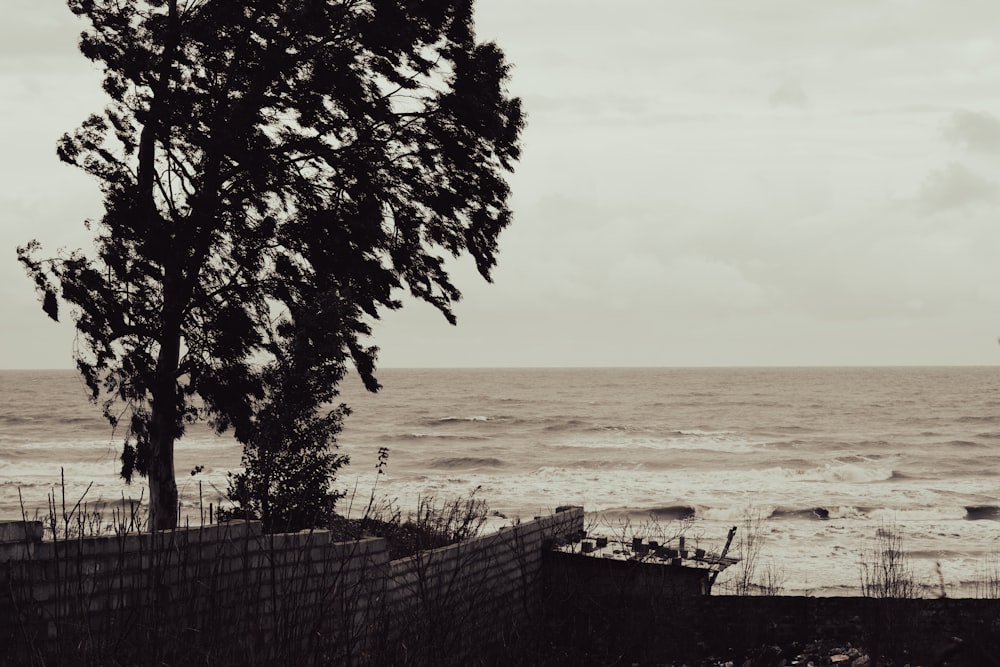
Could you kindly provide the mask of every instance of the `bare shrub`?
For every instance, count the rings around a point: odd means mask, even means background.
[[[434,496],[423,497],[419,500],[417,513],[408,519],[422,532],[439,536],[450,543],[462,541],[478,536],[490,515],[488,503],[475,495],[482,489],[477,486],[468,496],[455,498],[449,501],[438,502]]]
[[[379,493],[379,483],[388,466],[389,450],[383,446],[379,450],[375,476],[361,515],[354,518],[355,499],[359,496],[357,487],[347,495],[347,511],[345,515],[334,515],[329,518],[326,528],[332,531],[337,539],[356,539],[366,536],[374,536],[386,539],[389,556],[393,559],[409,556],[423,549],[431,549],[478,537],[493,514],[485,500],[476,496],[482,487],[476,487],[466,495],[440,500],[434,494],[419,498],[416,509],[405,514],[400,506],[398,499]]]
[[[651,514],[639,521],[635,521],[629,516],[611,518],[603,515],[597,515],[589,520],[586,529],[588,533],[605,535],[612,541],[621,544],[624,550],[630,550],[633,540],[637,539],[645,543],[656,541],[663,546],[676,541],[682,537],[687,537],[694,523],[694,518],[664,521]],[[644,560],[655,555],[653,551],[631,552],[630,557],[635,560]],[[697,536],[693,546],[697,548]]]
[[[748,596],[758,592],[767,595],[776,595],[784,585],[785,574],[779,567],[770,562],[766,565],[762,582],[757,581],[761,555],[765,541],[763,521],[764,516],[761,510],[749,503],[743,510],[739,525],[735,527],[735,538],[728,555],[739,560],[737,564],[726,570],[719,584],[724,592],[731,595]]]
[[[760,556],[764,544],[763,525],[763,516],[760,509],[752,505],[748,505],[744,510],[741,522],[741,529],[738,534],[736,548],[736,556],[739,560],[734,581],[734,591],[736,595],[744,596],[750,594],[753,588]]]
[[[864,597],[879,598],[917,598],[917,589],[909,559],[902,547],[902,535],[895,523],[889,524],[882,523],[876,531],[873,543],[868,547],[862,549],[860,560],[861,592]]]
[[[787,580],[787,575],[784,569],[774,559],[769,559],[764,565],[757,587],[759,594],[765,596],[779,596],[784,590],[785,584]]]
[[[1000,599],[1000,553],[992,552],[986,556],[985,560],[979,564],[974,582],[974,597],[982,599]]]

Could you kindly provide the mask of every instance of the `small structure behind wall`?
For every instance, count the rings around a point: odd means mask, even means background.
[[[634,596],[660,598],[672,598],[709,595],[715,577],[720,571],[736,563],[737,559],[705,552],[701,549],[686,550],[683,536],[673,545],[661,545],[653,541],[646,543],[637,538],[627,545],[601,537],[587,537],[581,533],[545,553],[547,582],[553,593],[584,599],[628,598]]]
[[[561,551],[551,551],[544,554],[544,565],[549,591],[582,601],[633,597],[670,598],[708,595],[710,570],[631,560],[620,560],[590,557]]]
[[[652,637],[667,642],[676,656],[692,651],[702,629],[693,623],[692,612],[714,598],[709,595],[714,575],[738,560],[699,549],[686,550],[682,537],[667,545],[637,539],[628,543],[614,542],[601,537],[589,537],[581,533],[543,553],[546,600],[545,630],[557,654],[584,662],[628,656],[634,658],[646,655]]]

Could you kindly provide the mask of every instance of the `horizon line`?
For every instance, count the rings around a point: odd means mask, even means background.
[[[928,363],[920,364],[898,363],[876,364],[731,364],[705,365],[592,365],[512,365],[463,365],[459,366],[417,365],[402,365],[377,367],[375,371],[415,370],[650,370],[663,369],[686,370],[709,369],[815,369],[828,368],[832,369],[891,368],[1000,368],[1000,361],[993,363]],[[78,372],[73,367],[46,367],[16,368],[0,368],[0,372]],[[350,368],[348,374],[356,374],[356,369]]]

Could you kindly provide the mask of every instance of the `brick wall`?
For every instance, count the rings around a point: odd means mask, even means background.
[[[545,540],[578,532],[584,523],[581,508],[573,508],[472,540],[391,562],[381,538],[336,544],[325,531],[264,535],[254,521],[148,534],[42,542],[39,523],[0,522],[0,665],[44,664],[49,665],[354,665],[532,664],[540,655],[554,658],[607,656],[639,663],[669,662],[686,655],[722,654],[731,649],[824,639],[864,642],[872,652],[895,656],[931,656],[956,636],[965,639],[966,665],[986,665],[1000,654],[1000,600],[876,600],[860,598],[673,596],[654,585],[593,588],[591,575],[559,576],[542,547]]]
[[[583,508],[570,508],[550,516],[502,529],[498,532],[454,545],[424,552],[389,564],[387,593],[393,613],[383,635],[393,647],[389,656],[393,664],[468,664],[490,655],[515,650],[519,634],[527,627],[541,627],[543,542],[576,533],[583,528]],[[412,641],[400,641],[403,634],[409,635]],[[421,640],[412,642],[414,634]]]
[[[507,643],[520,626],[539,617],[542,541],[582,529],[583,509],[575,508],[503,529],[496,533],[390,563],[384,540],[375,538],[336,544],[326,530],[264,536],[258,522],[236,522],[200,528],[152,533],[40,542],[41,524],[30,522],[0,523],[0,664],[25,664],[45,658],[46,664],[430,664],[465,663],[476,652]]]

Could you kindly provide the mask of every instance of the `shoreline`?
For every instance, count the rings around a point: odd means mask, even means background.
[[[778,575],[777,588],[781,595],[812,597],[863,597],[859,563],[867,542],[849,543],[828,535],[870,526],[870,536],[885,527],[878,521],[853,517],[796,519],[768,514],[759,527],[763,541],[760,564]],[[910,521],[892,524],[905,540],[902,551],[917,554],[909,558],[914,588],[919,591],[922,599],[941,597],[942,585],[947,597],[958,599],[983,599],[983,590],[1000,591],[1000,557],[996,552],[981,553],[939,550],[935,545],[962,546],[960,536],[938,537],[943,531],[930,521]],[[674,503],[658,514],[620,509],[585,511],[585,527],[592,532],[665,535],[684,525],[692,543],[718,552],[730,525],[740,524],[739,537],[746,529],[735,505],[731,510],[732,518],[699,518],[691,506]],[[102,488],[120,493],[108,499],[82,482],[83,477],[67,478],[63,489],[57,483],[29,487],[35,494],[24,493],[26,517],[22,517],[16,489],[0,491],[0,520],[32,519],[47,514],[47,503],[30,501],[54,494],[58,513],[64,492],[68,508],[82,499],[81,508],[107,516],[145,498],[145,482],[141,480],[129,486],[117,478]],[[181,524],[194,526],[205,522],[209,512],[228,503],[223,488],[224,473],[220,467],[196,477],[180,477],[178,486],[181,494]],[[547,513],[543,510],[526,514],[501,514],[489,518],[485,528],[492,530]],[[380,482],[379,493],[396,500],[404,514],[410,510],[395,492],[392,476]],[[966,528],[992,533],[996,520],[962,520]],[[822,538],[832,545],[825,556],[818,555],[816,542]],[[721,576],[717,585],[718,593],[727,592],[727,577]],[[357,495],[366,499],[362,477],[358,475]],[[802,538],[804,529],[817,531],[815,538]],[[351,500],[345,499],[338,508],[345,512]],[[920,535],[911,541],[911,533]],[[437,494],[443,498],[451,494]]]
[[[910,559],[912,585],[918,595],[910,599],[923,600],[943,598],[961,600],[980,600],[1000,597],[1000,557],[994,557],[992,561],[978,563],[984,570],[971,573],[969,580],[956,582],[945,579],[943,589],[936,564],[942,561],[927,558]],[[860,547],[855,551],[845,549],[840,557],[849,561],[850,568],[839,568],[853,575],[853,579],[816,586],[777,586],[777,592],[768,592],[764,585],[751,585],[748,597],[829,598],[865,599],[859,572],[861,552]],[[220,507],[219,501],[228,502],[221,494],[211,500],[205,499],[201,508],[196,495],[185,494],[182,498],[181,525],[194,527],[207,522],[208,513]],[[114,512],[128,512],[130,503],[139,503],[143,498],[128,498],[110,500],[84,498],[80,509],[95,516],[101,514],[108,520]],[[688,534],[699,531],[702,535],[691,543],[707,545],[717,551],[723,541],[714,536],[727,523],[695,518],[687,527]],[[26,505],[27,517],[22,517],[19,506],[0,503],[0,520],[42,519],[48,510],[41,506],[33,510]],[[511,517],[489,516],[483,528],[484,534],[495,532],[519,520],[532,520],[532,516]],[[760,554],[767,566],[786,572],[779,550],[766,549]],[[649,522],[635,534],[664,535],[672,522]],[[717,583],[712,595],[720,597],[734,596],[725,571]],[[602,533],[594,525],[609,525],[594,518],[604,516],[602,511],[585,511],[585,525],[591,526],[591,532]],[[61,511],[61,490],[52,485],[46,493],[56,492],[57,511]],[[71,509],[78,499],[67,488],[66,504]],[[769,532],[768,537],[774,538],[776,529]],[[736,567],[727,571],[731,575],[736,572]],[[10,513],[4,512],[5,507],[11,509]],[[143,485],[132,485],[133,490]],[[346,504],[339,509],[346,510]],[[785,523],[782,519],[777,525]]]

